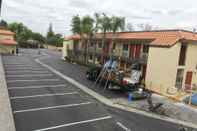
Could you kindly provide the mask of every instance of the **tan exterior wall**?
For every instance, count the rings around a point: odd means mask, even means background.
[[[9,39],[13,40],[15,38],[11,35],[0,35],[0,40],[5,39]]]
[[[16,53],[16,46],[2,45],[0,45],[0,53],[9,54],[7,53],[11,54],[14,49],[14,53]]]
[[[0,45],[0,53],[11,54],[14,49],[14,53],[16,53],[16,45]],[[7,39],[9,39],[14,40],[14,36],[12,35],[4,35],[0,34],[0,40]]]
[[[187,50],[186,59],[185,74],[184,76],[186,77],[186,72],[188,71],[192,71],[193,73],[193,75],[192,84],[196,84],[197,86],[197,43],[190,43],[188,46]],[[185,83],[185,79],[184,77],[184,81]]]
[[[69,41],[64,41],[63,44],[62,54],[62,58],[66,57],[67,55],[68,57],[68,49],[71,50],[73,50],[73,41],[71,40]]]
[[[146,80],[146,84],[147,88],[149,88],[153,90],[161,93],[164,92],[166,93],[167,89],[175,86],[176,76],[177,69],[178,63],[179,54],[180,48],[180,43],[178,43],[170,48],[152,47],[150,47],[149,52],[147,67]]]
[[[175,87],[177,71],[177,69],[184,69],[183,88],[185,88],[185,84],[186,74],[189,71],[193,71],[192,84],[197,84],[197,43],[188,43],[188,45],[186,57],[186,62],[185,66],[179,66],[178,64],[181,45],[182,44],[178,43],[170,48],[152,47],[150,47],[149,51],[147,67],[146,80],[146,87],[162,94],[167,93],[167,90],[171,88]]]
[[[116,43],[116,46],[114,51],[115,55],[120,56],[122,56],[122,51],[123,53],[122,49],[123,51],[123,45],[120,43]]]

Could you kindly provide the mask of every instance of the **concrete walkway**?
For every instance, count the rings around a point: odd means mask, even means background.
[[[5,78],[3,65],[2,62],[2,58],[0,54],[0,131],[15,131],[15,126],[13,118],[12,111],[9,98],[8,93],[7,86]]]
[[[190,122],[197,125],[197,109],[191,107],[183,103],[172,101],[174,100],[169,99],[166,97],[155,94],[153,94],[152,97],[153,103],[163,103],[164,105],[162,106],[165,111],[165,114],[171,118],[179,120],[184,121]],[[149,107],[147,100],[133,101],[131,102],[130,103],[126,97],[125,98],[121,98],[113,99],[112,100],[114,103],[121,104],[121,105],[130,107],[135,108],[140,110],[149,111],[148,107]]]

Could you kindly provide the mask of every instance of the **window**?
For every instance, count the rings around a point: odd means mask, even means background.
[[[182,88],[183,80],[184,73],[184,69],[178,69],[177,72],[176,80],[175,87],[179,88],[178,89]]]
[[[90,45],[90,47],[94,47],[94,42],[91,42]]]
[[[123,44],[123,50],[126,50],[127,52],[128,48],[128,44]]]
[[[181,66],[185,65],[186,57],[187,46],[184,44],[181,45],[181,46],[179,58],[179,65]]]
[[[98,44],[98,48],[102,48],[102,42],[99,42]]]
[[[149,45],[144,45],[143,48],[143,53],[148,53],[149,51]]]
[[[114,41],[113,46],[113,50],[116,49],[116,43]]]
[[[89,56],[90,60],[93,60],[93,55],[91,55]]]

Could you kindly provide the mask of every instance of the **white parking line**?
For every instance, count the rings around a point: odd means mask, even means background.
[[[19,71],[24,70],[37,71],[41,71],[45,69],[41,68],[6,68],[7,71]]]
[[[6,71],[6,74],[12,73],[40,73],[44,74],[45,73],[49,73],[49,71],[33,71],[27,70],[23,70],[21,71]],[[12,74],[10,74],[10,75],[11,75]]]
[[[83,102],[85,103],[72,104],[62,105],[56,106],[46,107],[40,108],[36,108],[24,110],[14,111],[14,114],[19,113],[30,112],[43,110],[54,109],[61,108],[74,107],[79,106],[92,104],[92,102]]]
[[[61,93],[47,94],[38,95],[26,96],[20,96],[16,97],[18,96],[14,97],[10,97],[11,100],[18,99],[32,98],[40,97],[44,97],[57,96],[69,95],[78,94],[78,92],[70,92],[68,93]]]
[[[25,65],[21,64],[19,65],[15,64],[17,65],[13,64],[5,64],[6,67],[12,67],[10,68],[14,67],[12,68],[17,67],[25,67],[23,68],[28,67],[38,67],[38,65],[33,66],[31,65],[27,65],[23,64]]]
[[[72,126],[80,124],[89,123],[97,121],[106,120],[106,119],[110,119],[113,117],[109,116],[104,116],[106,117],[103,117],[92,119],[82,121],[70,123],[65,124],[56,126],[54,126],[46,128],[34,130],[35,131],[46,131],[60,128],[65,127]]]
[[[43,88],[49,88],[47,87],[54,88],[61,87],[65,87],[67,88],[71,86],[66,87],[67,85],[69,84],[60,84],[58,85],[45,85],[35,86],[31,86],[17,87],[9,87],[8,90],[17,89],[29,89],[32,88],[30,89],[36,88],[34,89]]]
[[[20,63],[7,63],[9,64],[4,64],[4,66],[13,66],[14,67],[19,66],[24,67],[28,65],[24,63],[20,64],[22,63],[18,64]]]
[[[41,71],[46,71],[43,69],[17,69],[9,70],[11,69],[6,69],[6,72],[22,72],[35,71],[35,72],[38,71],[36,72]]]
[[[7,80],[7,83],[22,82],[36,82],[49,81],[59,81],[61,79],[39,79],[37,80],[31,79],[27,80]]]
[[[53,74],[29,74],[25,75],[7,75],[6,78],[19,77],[40,77],[49,76],[53,76]]]
[[[125,131],[130,131],[132,130],[126,127],[126,126],[119,122],[117,122],[115,123]]]

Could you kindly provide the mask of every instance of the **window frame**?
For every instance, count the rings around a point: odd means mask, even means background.
[[[187,48],[188,48],[187,44],[183,43],[182,42],[179,54],[179,58],[178,65],[181,66],[185,66],[186,62]]]

